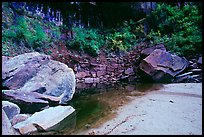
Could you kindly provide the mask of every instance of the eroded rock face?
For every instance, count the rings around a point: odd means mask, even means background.
[[[75,92],[75,87],[76,83],[74,71],[66,65],[57,61],[51,60],[49,56],[35,52],[32,53],[27,53],[13,57],[13,58],[7,60],[6,58],[4,62],[2,62],[2,74],[3,86],[8,88],[12,90],[16,90],[26,92],[31,92],[33,91],[38,92],[42,94],[51,96],[58,97],[60,101],[58,103],[63,104],[72,99],[73,95]],[[41,89],[43,90],[38,90]]]
[[[174,77],[183,71],[189,64],[187,60],[176,55],[173,55],[168,52],[164,51],[166,50],[156,49],[148,56],[146,58],[142,60],[139,66],[140,70],[141,70],[150,76],[151,76],[152,79],[157,82],[171,82],[171,81],[173,78]]]
[[[48,130],[60,122],[75,111],[75,109],[71,106],[59,106],[55,107],[51,107],[42,111],[34,113],[33,115],[24,121],[22,122],[20,122],[13,126],[14,128],[19,130],[20,133],[24,135],[30,133],[40,130],[48,131],[46,130]]]

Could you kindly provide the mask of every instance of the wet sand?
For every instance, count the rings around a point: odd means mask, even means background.
[[[119,107],[116,111],[117,115],[113,118],[95,128],[91,128],[86,131],[78,133],[88,135],[88,134],[99,135],[202,135],[202,83],[180,83],[178,84],[165,84],[162,89],[150,91],[146,95],[140,96],[129,96],[131,101]]]

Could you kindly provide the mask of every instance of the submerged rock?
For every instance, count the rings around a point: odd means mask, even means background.
[[[16,125],[13,126],[14,128],[19,130],[20,133],[24,135],[27,134],[40,130],[41,131],[46,131],[48,130],[60,122],[75,111],[75,109],[71,106],[59,106],[55,107],[51,107],[42,111],[34,113],[33,115],[24,121],[16,124]]]

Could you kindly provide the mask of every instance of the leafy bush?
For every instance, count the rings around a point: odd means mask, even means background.
[[[29,47],[36,48],[42,46],[44,42],[48,42],[49,41],[48,37],[41,26],[39,24],[35,24],[35,26],[33,27],[30,25],[29,25],[28,21],[26,21],[25,17],[22,16],[17,19],[17,25],[12,25],[10,29],[7,29],[3,31],[2,42],[4,42],[10,40],[16,41],[19,42],[24,41],[28,46]]]
[[[138,43],[140,39],[144,36],[143,27],[137,24],[131,20],[129,24],[126,20],[123,24],[119,30],[115,30],[111,33],[108,33],[105,38],[106,38],[106,40],[107,48],[112,50],[113,51],[126,51],[130,49]]]
[[[92,29],[78,28],[76,27],[72,29],[73,33],[74,33],[74,37],[69,43],[69,45],[73,48],[77,50],[83,51],[89,54],[93,55],[97,55],[99,53],[99,49],[104,43],[104,39],[102,35],[100,34],[99,33],[96,29]]]
[[[140,24],[133,22],[135,21],[130,20],[130,22],[125,21],[121,27],[117,29],[111,29],[107,30],[102,34],[100,34],[98,30],[94,29],[78,28],[73,28],[72,30],[74,34],[74,38],[68,43],[70,47],[71,47],[77,50],[83,51],[92,55],[97,55],[101,46],[105,45],[105,50],[115,51],[117,52],[130,50],[131,48],[141,41],[141,39],[145,37],[144,28],[145,27]]]
[[[163,43],[166,45],[167,49],[179,55],[187,56],[193,52],[200,51],[201,51],[202,42],[201,25],[202,15],[198,13],[198,8],[194,5],[186,5],[182,7],[173,6],[163,3],[158,5],[156,10],[152,12],[151,16],[146,17],[150,27],[151,28],[152,28],[147,37],[150,41],[152,44],[156,44]]]

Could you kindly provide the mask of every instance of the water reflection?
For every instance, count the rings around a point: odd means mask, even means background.
[[[94,128],[111,119],[116,116],[116,109],[121,106],[127,103],[132,99],[134,99],[132,97],[144,95],[149,92],[153,90],[158,90],[162,88],[164,86],[161,84],[140,84],[140,83],[129,85],[131,84],[119,83],[118,84],[112,85],[98,85],[92,86],[88,85],[88,86],[83,85],[83,87],[78,86],[76,89],[76,93],[73,98],[68,104],[69,105],[70,105],[76,109],[75,113],[70,117],[69,117],[64,120],[53,129],[48,132],[44,133],[37,133],[40,134],[47,134],[64,135],[77,134],[86,130],[90,128]]]

